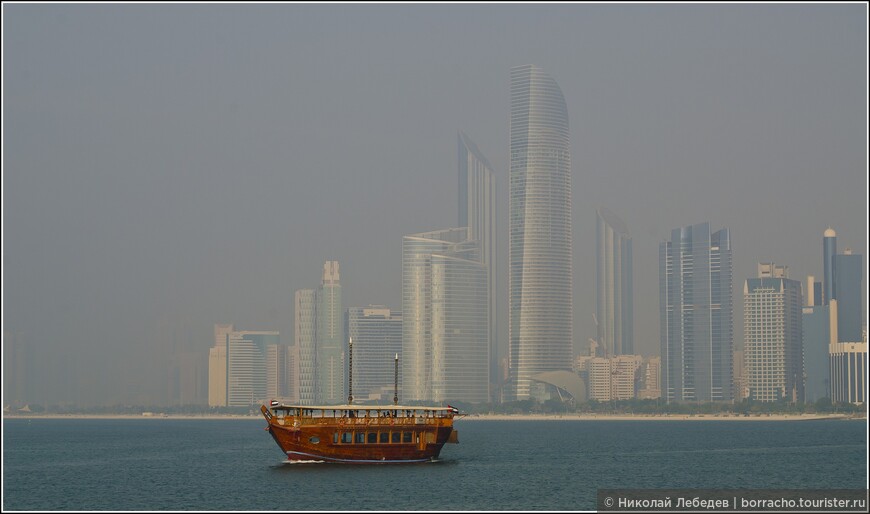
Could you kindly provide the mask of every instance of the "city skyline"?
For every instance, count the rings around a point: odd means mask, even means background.
[[[66,5],[4,4],[3,337],[34,348],[40,402],[120,403],[165,401],[171,360],[191,350],[208,352],[216,322],[293,334],[293,292],[309,286],[325,259],[342,262],[343,305],[401,305],[401,237],[455,224],[455,148],[457,130],[472,134],[496,171],[499,260],[508,263],[510,68],[532,63],[552,76],[564,93],[572,129],[574,352],[595,335],[595,209],[606,205],[631,227],[634,257],[635,351],[646,356],[658,353],[657,248],[672,228],[704,219],[729,228],[734,242],[734,284],[752,276],[757,261],[788,262],[794,279],[824,276],[818,242],[826,226],[837,230],[839,245],[864,256],[861,297],[866,299],[866,11],[863,5],[580,5],[228,6]],[[498,280],[501,345],[507,345],[507,265]],[[742,324],[734,318],[734,346],[740,346]],[[741,290],[733,286],[735,312],[742,312]],[[538,41],[508,34],[537,33]]]

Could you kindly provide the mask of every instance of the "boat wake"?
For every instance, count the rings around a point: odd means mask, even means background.
[[[282,461],[282,464],[315,464],[324,463],[327,461],[321,460],[291,460],[290,459]]]

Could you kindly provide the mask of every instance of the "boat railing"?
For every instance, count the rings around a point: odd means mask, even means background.
[[[290,415],[284,416],[278,415],[276,417],[279,424],[284,425],[298,424],[311,425],[332,425],[361,426],[430,425],[441,425],[451,418],[447,417],[427,417],[423,416],[395,417],[372,417],[322,416],[300,416]]]

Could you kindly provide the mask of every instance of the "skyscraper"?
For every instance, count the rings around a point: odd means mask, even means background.
[[[266,396],[269,398],[283,398],[287,396],[287,346],[280,344],[269,344],[266,349],[266,360],[265,358],[267,383],[266,386]]]
[[[867,391],[867,375],[868,349],[866,340],[851,342],[842,342],[842,338],[837,336],[838,299],[833,299],[829,304],[831,336],[829,348],[831,401],[836,402],[846,402],[860,405],[866,403]]]
[[[631,240],[625,223],[604,207],[597,209],[597,227],[596,278],[598,342],[607,355],[634,354],[633,335],[633,285],[632,268],[633,264]]]
[[[250,406],[266,399],[269,392],[267,388],[269,369],[267,364],[268,350],[270,346],[279,344],[279,333],[272,331],[234,331],[227,335],[226,351],[227,389],[227,406]]]
[[[489,329],[488,340],[489,377],[494,382],[499,382],[499,356],[497,334],[496,300],[498,296],[496,286],[496,221],[497,217],[496,206],[496,183],[493,168],[477,147],[464,133],[460,132],[458,138],[459,204],[459,227],[469,227],[468,239],[479,241],[480,261],[486,267],[489,289],[487,302],[488,306]],[[500,384],[496,383],[492,393],[499,388]]]
[[[829,317],[830,305],[815,304],[802,307],[802,341],[804,360],[804,368],[806,375],[804,384],[805,390],[804,396],[806,402],[814,402],[825,397],[830,398],[830,364],[829,349],[831,341],[831,332],[829,324]]]
[[[860,343],[864,340],[862,283],[863,279],[862,256],[855,254],[847,248],[842,255],[836,253],[837,233],[830,226],[823,232],[823,256],[824,278],[820,288],[825,292],[820,299],[819,284],[811,275],[807,279],[808,287],[806,305],[803,309],[804,357],[806,376],[806,401],[815,401],[824,397],[832,398],[846,390],[842,384],[842,375],[832,376],[832,372],[840,370],[837,366],[832,367],[834,348],[840,357],[849,354],[840,343]]]
[[[836,254],[836,233],[832,228],[828,227],[825,231],[823,237],[823,264],[824,268],[823,275],[823,286],[824,290],[823,299],[825,305],[827,305],[831,299],[836,299],[836,294],[834,284],[834,257]]]
[[[662,373],[662,396],[669,402],[696,401],[730,401],[732,397],[733,320],[732,279],[732,254],[728,229],[723,229],[711,234],[708,222],[672,230],[671,240],[660,243],[660,318]]]
[[[822,284],[820,281],[816,281],[814,276],[808,274],[807,279],[807,285],[805,295],[805,306],[819,306],[824,304],[822,289]]]
[[[295,345],[286,347],[285,359],[286,393],[285,397],[288,402],[296,403],[300,403],[299,362],[299,347]]]
[[[347,340],[344,333],[344,321],[338,261],[326,261],[324,265],[321,286],[316,290],[315,367],[315,402],[320,405],[340,404],[345,402],[347,395],[345,380],[347,371],[344,362]]]
[[[407,401],[462,401],[477,403],[489,401],[489,341],[487,268],[480,262],[478,241],[468,239],[468,227],[463,227],[410,235],[403,238],[402,311],[403,315],[401,377],[402,398]]]
[[[214,324],[214,346],[209,350],[208,373],[208,402],[209,406],[227,406],[227,370],[226,355],[227,336],[235,330],[232,324]]]
[[[861,342],[863,338],[863,298],[862,294],[863,260],[861,255],[852,253],[851,249],[847,248],[843,254],[835,255],[833,269],[834,297],[837,301],[838,337],[840,342]]]
[[[787,278],[787,272],[776,273],[777,268],[771,264],[759,264],[759,278],[747,279],[744,284],[744,359],[750,399],[766,402],[784,400],[795,402],[804,402],[804,377],[802,339],[801,282]],[[772,273],[765,270],[772,269]]]
[[[402,354],[402,316],[400,311],[390,309],[386,307],[371,305],[367,307],[352,307],[347,309],[347,325],[348,337],[353,343],[353,394],[355,400],[375,399],[385,391],[388,391],[388,399],[392,400],[395,375],[394,360],[396,354]]]
[[[530,64],[511,68],[510,169],[510,272],[509,281],[511,396],[516,399],[526,399],[532,396],[543,397],[543,391],[532,391],[531,375],[552,370],[570,370],[573,350],[572,198],[567,105],[558,84],[540,69]]]
[[[303,289],[295,291],[294,306],[294,319],[295,343],[298,355],[296,366],[298,370],[298,390],[299,402],[305,405],[315,405],[315,377],[316,373],[315,332],[316,319],[315,315],[316,307],[316,295],[314,289]]]

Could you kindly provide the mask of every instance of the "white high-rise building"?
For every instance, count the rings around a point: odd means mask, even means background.
[[[604,401],[621,400],[629,400],[637,397],[643,360],[641,355],[620,355],[613,357],[590,357],[586,363],[587,373],[587,389],[590,400]]]
[[[643,360],[642,356],[638,355],[619,355],[612,358],[612,384],[611,395],[614,400],[626,400],[633,399],[637,396],[640,380],[640,372]]]
[[[548,75],[532,64],[511,68],[510,167],[510,267],[509,283],[511,398],[545,397],[544,391],[533,391],[531,376],[545,371],[570,370],[573,351],[572,198],[568,116],[567,106],[558,84]]]
[[[589,399],[603,402],[612,400],[612,363],[611,359],[600,357],[591,357],[586,364],[587,368],[587,379],[588,383],[587,388]]]
[[[294,319],[295,343],[298,360],[296,367],[298,371],[298,398],[300,403],[304,405],[313,405],[315,401],[315,307],[315,291],[311,289],[303,289],[295,291],[294,306]]]
[[[402,245],[403,251],[402,305],[403,323],[402,333],[401,388],[404,401],[461,401],[476,403],[489,401],[489,342],[487,269],[479,260],[479,242],[467,238],[469,228],[463,227],[404,236]]]
[[[770,263],[761,263],[759,267],[759,277],[746,280],[744,286],[744,362],[750,399],[765,402],[784,400],[794,402],[803,402],[804,396],[802,325],[802,302],[801,281],[787,279],[787,268],[778,267]]]
[[[226,347],[227,385],[227,406],[252,406],[270,397],[268,388],[269,376],[268,355],[270,346],[277,346],[279,342],[279,333],[275,331],[235,331],[228,334]]]
[[[347,341],[344,331],[344,314],[342,306],[342,294],[340,282],[339,265],[338,261],[325,261],[321,285],[316,292],[316,308],[315,317],[316,321],[315,342],[316,363],[315,384],[315,402],[320,405],[340,404],[346,402],[347,394],[345,380],[347,373],[345,362]]]

